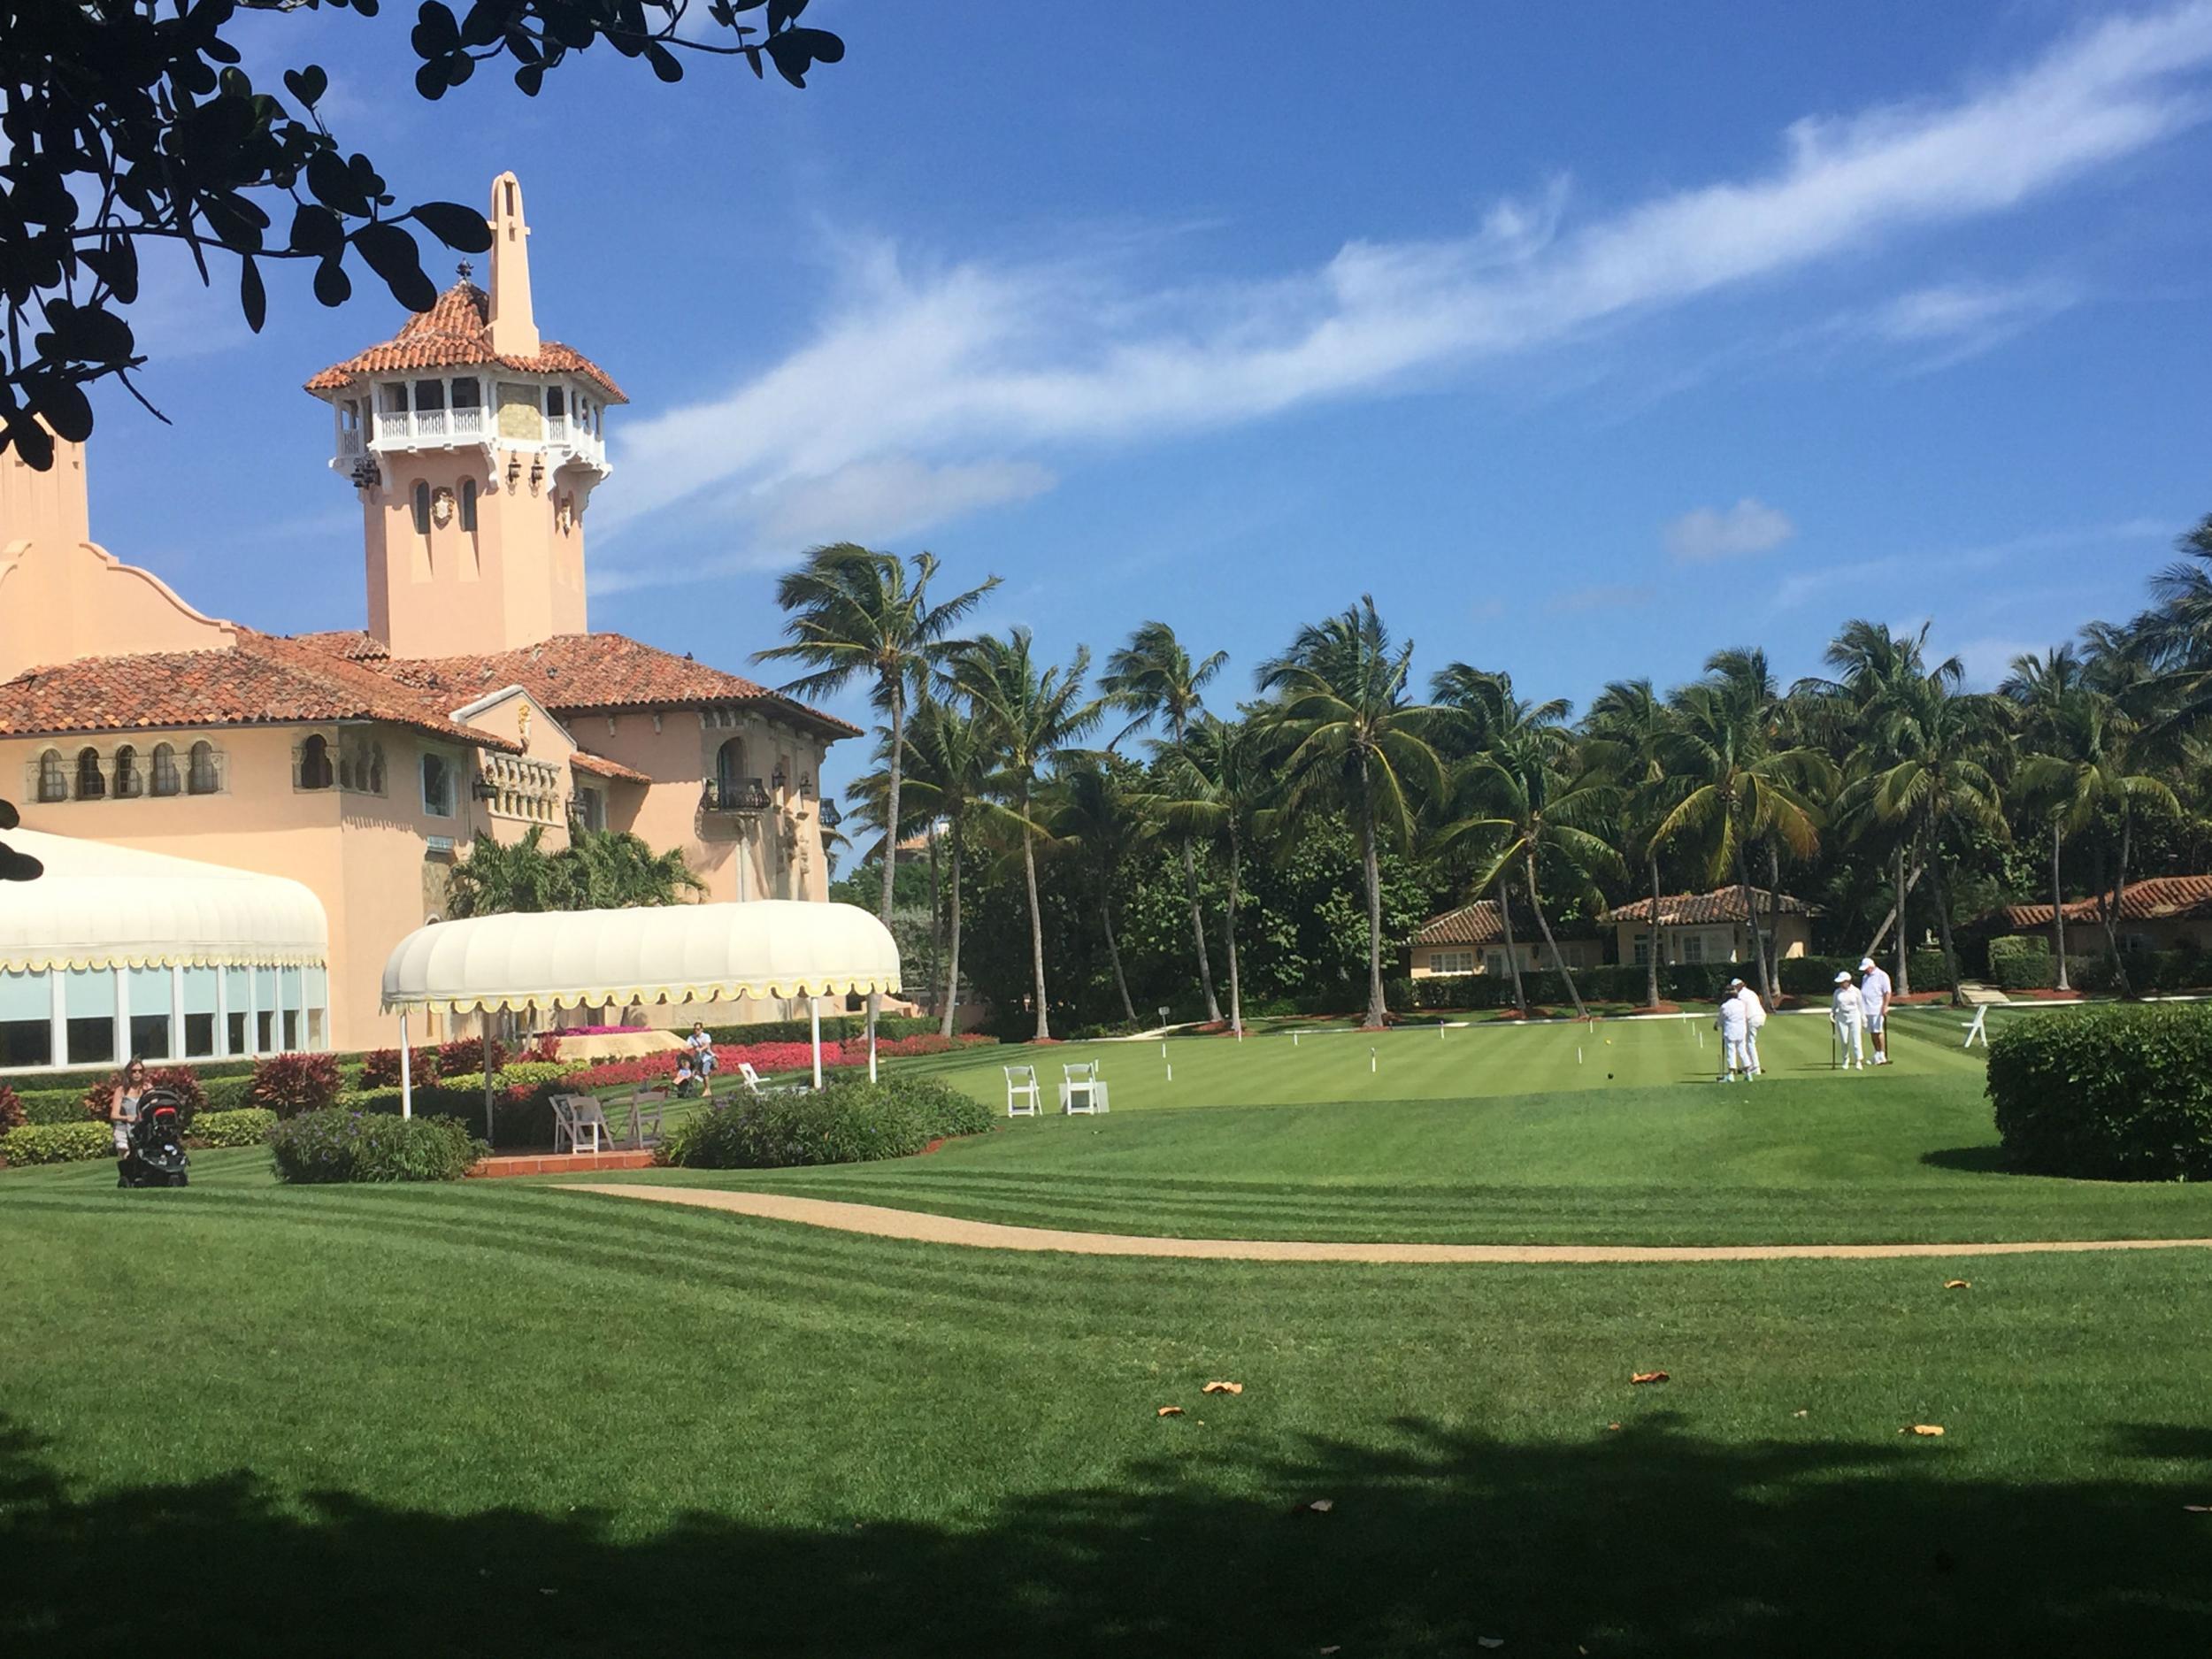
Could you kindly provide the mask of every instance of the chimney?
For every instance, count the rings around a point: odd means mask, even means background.
[[[525,221],[519,183],[511,171],[500,173],[492,185],[489,323],[493,352],[503,357],[534,357],[540,351],[540,339],[534,319],[527,251],[528,228]]]
[[[24,463],[12,445],[0,458],[0,546],[26,541],[73,545],[89,541],[88,502],[83,445],[56,439],[54,461],[48,472],[38,472]]]

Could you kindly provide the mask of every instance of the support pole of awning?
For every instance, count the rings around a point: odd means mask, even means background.
[[[411,1118],[411,1071],[408,1010],[403,1007],[399,1018],[400,1064],[402,1096],[402,1115],[403,1119]]]
[[[812,1087],[818,1092],[823,1087],[823,1075],[819,1005],[819,997],[809,996],[812,1052]]]

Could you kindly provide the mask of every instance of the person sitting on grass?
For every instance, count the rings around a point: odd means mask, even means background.
[[[1724,989],[1718,999],[1718,1011],[1714,1023],[1721,1036],[1723,1050],[1723,1069],[1719,1080],[1729,1083],[1738,1081],[1740,1072],[1747,1081],[1755,1075],[1751,1069],[1748,1050],[1749,1019],[1744,1002],[1731,989]]]
[[[1859,990],[1848,972],[1839,972],[1835,976],[1832,1008],[1832,1018],[1842,1069],[1864,1069],[1863,1010]]]
[[[119,1162],[119,1187],[129,1184],[121,1169],[130,1154],[129,1131],[139,1117],[141,1101],[148,1087],[146,1066],[142,1058],[133,1056],[109,1091],[108,1118],[111,1125],[113,1148]]]

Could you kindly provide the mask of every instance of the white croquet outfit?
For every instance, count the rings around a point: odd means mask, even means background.
[[[1747,1023],[1745,1041],[1748,1072],[1754,1076],[1760,1074],[1762,1068],[1757,1044],[1758,1033],[1767,1020],[1767,1011],[1755,989],[1747,984],[1737,994],[1736,999],[1744,1008]]]
[[[1747,1012],[1740,999],[1732,995],[1722,1002],[1715,1024],[1721,1035],[1723,1053],[1722,1080],[1732,1081],[1739,1071],[1748,1073],[1751,1068],[1749,1048],[1749,1023]]]
[[[1832,1018],[1844,1069],[1864,1068],[1863,1008],[1857,987],[1847,984],[1838,987],[1832,1002]]]

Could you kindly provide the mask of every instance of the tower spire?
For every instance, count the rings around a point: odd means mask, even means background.
[[[502,357],[534,357],[540,350],[540,338],[534,319],[527,250],[528,228],[525,221],[521,192],[517,176],[511,171],[502,173],[493,180],[490,226],[493,236],[490,261],[489,324],[492,350]]]

